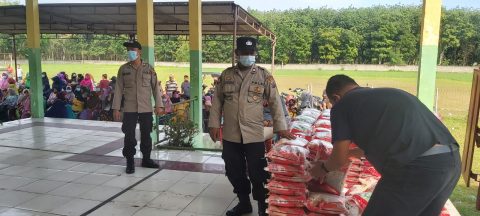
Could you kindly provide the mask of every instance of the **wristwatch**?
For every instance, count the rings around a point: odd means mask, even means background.
[[[323,164],[322,162],[321,167],[326,173],[329,173],[330,172],[326,167],[324,162]]]

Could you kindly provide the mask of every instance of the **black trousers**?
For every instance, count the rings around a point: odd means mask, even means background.
[[[222,157],[225,162],[226,175],[232,185],[233,185],[235,194],[239,197],[248,196],[252,191],[253,193],[253,198],[258,201],[266,199],[267,191],[264,186],[266,183],[268,178],[268,174],[264,169],[267,164],[265,157],[265,146],[263,142],[259,143],[252,143],[246,144],[229,142],[224,140],[223,143],[223,148]],[[248,170],[248,178],[247,175],[247,168]],[[252,190],[253,185],[253,191]]]
[[[136,129],[137,121],[140,125],[140,135],[141,139],[140,148],[144,159],[149,159],[151,154],[152,146],[152,140],[150,134],[152,130],[153,124],[153,118],[151,112],[147,113],[140,113],[124,112],[123,117],[122,131],[125,135],[124,141],[123,156],[127,158],[132,158],[136,153],[135,147],[137,143],[136,136]]]
[[[422,157],[417,158],[406,166],[395,168],[390,167],[385,169],[379,182],[376,187],[366,208],[363,215],[368,216],[382,216],[386,215],[393,216],[438,216],[457,183],[461,172],[461,165],[459,152],[456,150],[452,152]]]

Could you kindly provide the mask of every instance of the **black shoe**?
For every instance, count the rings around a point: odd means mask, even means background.
[[[159,165],[151,159],[143,159],[142,162],[141,166],[147,168],[159,168]]]
[[[133,174],[135,171],[135,164],[133,159],[127,159],[126,173],[129,174]]]
[[[234,207],[226,212],[226,216],[240,216],[244,214],[248,214],[253,212],[252,207],[250,203],[250,202],[246,203],[239,203]]]

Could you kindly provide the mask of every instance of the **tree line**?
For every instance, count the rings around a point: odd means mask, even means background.
[[[334,64],[375,64],[408,65],[418,64],[420,43],[422,6],[378,6],[366,8],[349,8],[337,10],[326,8],[316,8],[264,11],[248,10],[266,26],[277,35],[276,58],[276,64],[298,63],[303,64],[319,63]],[[480,60],[480,9],[454,8],[456,9],[442,10],[439,49],[439,65],[476,65]],[[128,38],[124,35],[42,35],[41,43],[42,53],[42,58],[46,60],[63,60],[68,61],[77,60],[125,60],[126,56],[122,43]],[[164,61],[187,62],[189,58],[188,36],[173,36],[157,35],[155,39],[155,55],[156,61]],[[203,61],[215,63],[230,62],[232,53],[232,36],[204,36],[203,45]],[[272,51],[270,41],[264,37],[259,37],[258,60],[263,63],[271,62]],[[12,53],[12,37],[8,35],[0,35],[0,53]],[[26,53],[26,44],[25,35],[16,35],[17,55],[24,58]]]

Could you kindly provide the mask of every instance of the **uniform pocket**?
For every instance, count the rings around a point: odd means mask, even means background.
[[[235,85],[231,84],[226,84],[224,85],[222,91],[223,89],[224,99],[227,100],[231,100],[233,99],[233,95],[235,91]]]
[[[134,79],[133,75],[130,73],[126,74],[128,75],[124,75],[123,80],[124,88],[132,88],[134,85],[135,80]]]
[[[142,86],[146,87],[150,87],[151,85],[151,74],[149,73],[145,73],[145,71],[142,75]]]
[[[251,85],[250,87],[249,85],[247,101],[250,103],[258,103],[262,101],[263,100],[263,96],[265,88],[263,86],[259,85]]]

